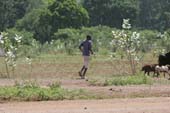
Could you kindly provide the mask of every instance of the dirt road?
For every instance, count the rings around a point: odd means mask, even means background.
[[[1,103],[0,106],[0,113],[170,113],[170,98],[162,97],[158,98],[146,98],[126,99],[119,99],[99,100],[87,100],[63,101],[54,101],[32,102],[19,102]]]
[[[99,94],[110,96],[117,97],[150,97],[148,98],[134,98],[118,99],[96,100],[74,100],[54,101],[31,102],[0,102],[0,113],[170,113],[170,89],[169,85],[156,85],[150,86],[146,85],[134,86],[112,86],[106,87],[90,86],[86,81],[78,80],[63,80],[61,86],[67,89],[83,89],[88,90],[94,93]],[[0,86],[7,86],[12,85],[14,84],[14,80],[8,80],[2,79],[4,80],[0,80]],[[42,80],[37,82],[43,86],[47,86],[53,80],[50,80],[46,81]],[[154,96],[156,97],[151,97]]]

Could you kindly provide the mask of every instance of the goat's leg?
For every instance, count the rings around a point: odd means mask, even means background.
[[[153,76],[154,77],[158,77],[159,75],[158,71],[154,71]]]
[[[144,71],[144,75],[146,75],[146,73],[148,72]]]
[[[155,77],[155,72],[154,70],[153,77]]]
[[[159,71],[156,71],[156,76],[157,78],[160,74]]]
[[[168,80],[170,80],[170,74],[168,72],[169,77]]]
[[[164,79],[165,77],[165,72],[163,72],[164,74]]]
[[[154,71],[153,76],[154,77],[158,77],[158,75],[156,71]]]
[[[149,71],[145,71],[144,73],[145,75],[149,75],[148,72]]]
[[[169,76],[168,80],[170,80],[170,75],[169,71],[167,72]]]

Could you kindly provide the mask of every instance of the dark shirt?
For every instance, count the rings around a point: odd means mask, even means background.
[[[90,52],[92,47],[91,40],[86,40],[84,41],[80,44],[79,48],[83,47],[82,52],[83,56],[90,56]]]

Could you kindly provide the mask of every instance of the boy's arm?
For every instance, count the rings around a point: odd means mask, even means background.
[[[83,51],[82,48],[83,44],[82,42],[79,46],[80,51],[82,52]]]
[[[91,54],[95,54],[94,53],[92,49],[92,44],[90,42],[90,46],[89,49],[91,53]]]
[[[90,50],[91,54],[94,54],[93,50],[91,48]]]

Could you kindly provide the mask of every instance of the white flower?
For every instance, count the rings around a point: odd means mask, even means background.
[[[129,24],[129,19],[123,19],[123,21],[122,28],[126,29],[130,29],[131,28],[131,24]]]
[[[26,58],[26,62],[30,65],[32,63],[32,59],[27,57]]]
[[[10,47],[12,50],[14,48],[11,44]]]
[[[4,41],[2,40],[0,40],[0,43],[3,44],[4,44]]]
[[[17,66],[16,62],[12,62],[12,66],[15,67]]]
[[[161,53],[164,54],[166,50],[164,48],[163,50],[162,48]]]
[[[113,40],[110,42],[108,43],[111,45],[113,45],[115,41]]]
[[[133,53],[135,52],[135,49],[129,49],[131,50],[127,50],[127,52],[132,54]]]
[[[57,49],[60,49],[60,45],[59,46],[58,44]]]
[[[112,31],[113,36],[117,35],[116,34],[116,32],[114,31]]]
[[[12,51],[8,51],[6,54],[7,57],[11,58],[15,58],[15,56]]]
[[[54,40],[51,40],[50,44],[53,45],[54,44]]]
[[[0,34],[0,43],[3,44],[4,44],[3,36],[4,35]]]
[[[139,61],[140,60],[136,55],[134,59],[135,61]]]
[[[3,36],[4,35],[0,34],[0,40],[2,40]]]
[[[15,37],[14,37],[17,42],[20,43],[22,38],[20,35],[19,37],[16,33]]]

